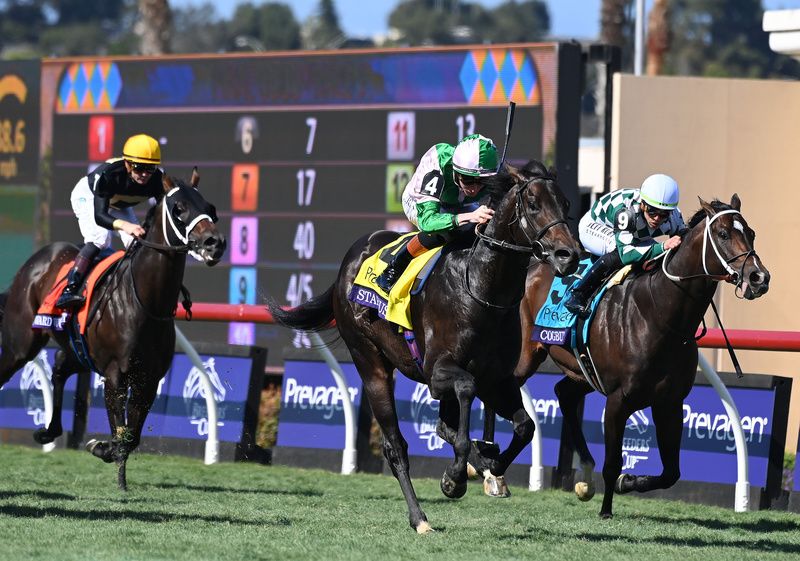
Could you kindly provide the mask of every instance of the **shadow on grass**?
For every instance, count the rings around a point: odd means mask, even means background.
[[[254,494],[281,495],[287,495],[307,497],[320,497],[324,495],[322,491],[307,490],[258,489],[250,488],[216,486],[212,485],[199,485],[168,483],[147,483],[141,484],[141,488],[174,489],[206,492],[211,493],[231,493]]]
[[[773,532],[795,532],[800,531],[800,520],[771,520],[767,519],[734,521],[728,521],[713,519],[706,519],[694,517],[644,515],[642,518],[661,524],[673,524],[677,523],[694,525],[713,530],[722,530],[735,529],[758,533]]]
[[[32,497],[44,500],[76,500],[77,496],[60,493],[36,490],[22,490],[18,491],[0,491],[0,500],[9,499],[23,496],[26,497]]]
[[[694,537],[683,538],[679,537],[661,536],[646,538],[630,537],[622,535],[594,532],[580,532],[573,534],[567,534],[560,532],[551,532],[542,528],[537,528],[523,534],[508,534],[500,536],[500,538],[515,539],[523,541],[530,540],[534,541],[541,540],[542,534],[547,534],[558,540],[573,539],[577,541],[602,543],[639,545],[648,544],[676,547],[703,548],[715,548],[735,550],[748,550],[766,553],[770,552],[800,554],[800,545],[778,542],[768,539],[753,540],[749,539],[740,541],[731,538],[728,534],[720,535],[719,539],[709,539]],[[674,523],[676,521],[664,518]]]
[[[149,523],[180,522],[204,522],[248,526],[291,526],[291,522],[288,518],[280,516],[272,520],[265,519],[249,520],[217,515],[187,514],[175,514],[151,511],[143,511],[87,510],[68,509],[60,507],[35,507],[4,505],[0,505],[0,515],[6,515],[18,518],[27,518],[38,519],[49,516],[67,519],[94,521],[137,521]]]

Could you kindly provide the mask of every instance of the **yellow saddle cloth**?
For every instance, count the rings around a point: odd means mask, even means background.
[[[350,295],[351,300],[377,309],[380,315],[389,321],[408,329],[412,329],[410,314],[411,291],[414,287],[417,276],[434,257],[441,251],[441,247],[427,251],[421,255],[414,258],[387,295],[374,281],[387,266],[393,255],[398,252],[407,240],[418,233],[412,232],[402,236],[366,259],[362,264],[359,271],[354,280],[354,288]],[[369,289],[373,295],[362,289]]]

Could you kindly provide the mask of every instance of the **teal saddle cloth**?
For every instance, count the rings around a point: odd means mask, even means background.
[[[572,347],[577,346],[577,315],[567,310],[564,305],[569,289],[573,283],[577,281],[592,264],[592,257],[584,257],[580,262],[576,272],[572,275],[564,277],[554,277],[545,302],[537,314],[531,336],[531,340],[550,345],[562,345]],[[595,312],[596,308],[606,289],[605,284],[591,301],[591,311],[589,317],[581,324],[581,334],[584,341],[588,339],[588,329]]]

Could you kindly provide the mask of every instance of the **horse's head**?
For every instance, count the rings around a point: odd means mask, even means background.
[[[165,194],[161,202],[161,216],[165,239],[169,245],[184,245],[188,247],[190,255],[210,266],[218,264],[226,248],[226,239],[216,226],[217,218],[215,207],[205,200],[197,188],[199,181],[199,175],[195,167],[189,186],[180,179],[164,176],[163,183]]]
[[[532,160],[522,168],[516,168],[506,163],[505,169],[498,174],[498,184],[511,183],[511,188],[504,193],[502,199],[495,207],[498,213],[492,221],[503,220],[504,214],[511,237],[517,244],[533,248],[533,254],[537,259],[548,262],[558,276],[564,276],[574,273],[579,263],[580,245],[571,233],[566,222],[569,202],[560,189],[555,174],[538,161]],[[493,191],[493,197],[497,197],[497,191]]]
[[[700,198],[701,208],[690,220],[690,227],[701,229],[703,252],[702,256],[704,272],[709,275],[718,276],[735,285],[746,299],[750,300],[760,297],[769,290],[770,273],[763,265],[753,246],[755,233],[749,226],[741,212],[741,203],[738,195],[734,194],[729,205],[716,200],[709,203]],[[701,238],[697,237],[696,243],[700,243]]]

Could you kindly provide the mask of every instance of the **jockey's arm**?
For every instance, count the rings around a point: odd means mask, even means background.
[[[118,229],[114,225],[115,220],[121,222],[120,220],[112,216],[109,211],[110,207],[110,198],[102,196],[96,192],[94,195],[94,212],[95,222],[100,226],[110,230]]]

